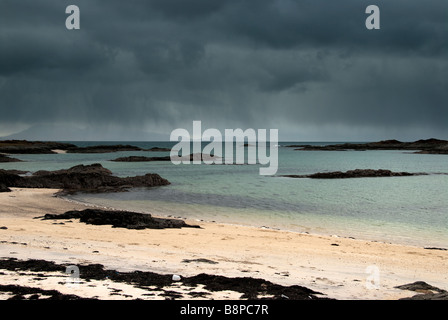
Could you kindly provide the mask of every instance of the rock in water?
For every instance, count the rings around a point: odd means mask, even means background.
[[[67,153],[110,153],[122,151],[142,151],[142,149],[138,147],[130,145],[98,145],[100,146],[78,147],[72,147],[67,149]]]
[[[314,174],[308,175],[282,175],[283,177],[298,178],[326,179],[332,179],[355,178],[378,177],[408,176],[421,175],[427,175],[424,173],[420,173],[398,172],[393,172],[389,170],[379,169],[380,170],[366,169],[354,169],[356,170],[351,170],[344,172],[339,171],[331,172],[319,172]]]
[[[126,190],[133,187],[149,187],[169,185],[169,181],[161,177],[157,174],[150,173],[143,176],[129,177],[124,178],[113,176],[111,171],[103,167],[99,164],[93,164],[91,165],[79,165],[68,169],[53,171],[39,171],[30,176],[23,177],[15,174],[10,173],[4,170],[0,170],[0,184],[4,184],[7,187],[38,188],[47,188],[62,189],[64,193],[87,192],[114,192]]]
[[[12,158],[6,155],[2,154],[0,154],[0,163],[15,162],[21,162],[23,161],[15,158]]]
[[[127,157],[121,157],[110,161],[119,162],[143,162],[162,161],[171,161],[171,160],[170,156],[162,157],[154,157],[136,156],[131,156]]]
[[[369,150],[421,150],[415,153],[444,154],[448,154],[448,141],[436,139],[427,139],[425,140],[420,140],[413,142],[401,142],[397,140],[387,140],[375,142],[363,143],[362,144],[356,143],[347,143],[321,146],[307,145],[290,145],[286,147],[299,148],[295,150],[308,151],[335,151],[356,150],[360,151]]]
[[[0,142],[0,152],[8,153],[13,154],[52,154],[56,153],[53,150],[57,149],[62,150],[66,150],[70,148],[77,148],[75,145],[67,143],[51,142],[32,141],[20,140],[5,140]]]

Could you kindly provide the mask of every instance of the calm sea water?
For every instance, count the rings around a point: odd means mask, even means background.
[[[174,165],[170,162],[154,162],[126,163],[109,161],[118,157],[134,155],[157,156],[168,156],[170,152],[124,152],[100,154],[14,155],[27,162],[0,164],[1,168],[35,171],[43,169],[52,170],[67,168],[80,164],[100,163],[118,176],[131,176],[157,172],[172,183],[168,186],[146,189],[138,189],[123,193],[84,195],[72,196],[74,200],[115,208],[204,220],[272,228],[329,235],[348,236],[361,239],[425,246],[448,247],[448,174],[448,155],[424,155],[401,151],[298,151],[283,146],[291,144],[308,144],[304,142],[281,142],[278,147],[279,167],[277,175],[290,174],[308,174],[317,172],[359,169],[389,169],[393,171],[426,172],[427,176],[347,179],[326,180],[298,179],[259,175],[259,165]],[[80,146],[104,144],[130,144],[145,148],[174,146],[172,142],[72,142]],[[309,143],[325,145],[330,143]]]

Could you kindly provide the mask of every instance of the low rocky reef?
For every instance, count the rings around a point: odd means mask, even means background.
[[[74,147],[66,149],[67,153],[110,153],[124,151],[140,151],[144,150],[142,148],[130,145],[97,145],[99,146],[78,147]]]
[[[163,161],[171,161],[170,156],[160,157],[154,157],[136,156],[131,156],[127,157],[121,157],[110,161],[119,162],[144,162]]]
[[[171,161],[171,157],[169,156],[156,157],[134,156],[130,156],[126,157],[121,157],[110,161],[119,162],[142,162],[163,161]],[[193,160],[202,161],[211,161],[219,159],[221,159],[220,157],[212,155],[199,153],[194,153],[196,154],[192,154],[185,156],[180,157],[175,159],[176,160],[185,161],[195,161]]]
[[[13,158],[3,154],[0,154],[0,163],[17,162],[21,162],[23,161],[15,158]]]
[[[4,170],[0,170],[0,186],[6,187],[31,188],[45,188],[62,189],[62,193],[68,194],[79,192],[110,192],[125,191],[130,188],[137,187],[151,187],[169,185],[169,181],[161,177],[157,174],[149,173],[143,176],[127,177],[121,177],[113,176],[111,171],[101,166],[101,164],[94,164],[90,165],[80,165],[67,169],[52,171],[38,171],[29,176],[23,176]]]
[[[298,148],[295,150],[306,151],[340,151],[355,150],[359,151],[372,150],[420,150],[414,153],[437,154],[448,154],[448,141],[436,139],[427,139],[425,140],[420,140],[413,142],[403,142],[396,140],[387,140],[376,142],[364,143],[360,144],[356,143],[347,143],[321,146],[305,145],[289,145],[285,147]]]
[[[366,169],[354,169],[356,170],[351,170],[344,172],[339,171],[331,172],[320,172],[308,175],[281,175],[281,177],[298,178],[324,179],[334,179],[355,178],[378,177],[386,177],[405,176],[426,175],[426,173],[420,173],[398,172],[393,172],[389,170],[379,169],[380,170]]]
[[[287,300],[330,300],[324,294],[299,285],[283,286],[260,278],[242,277],[229,277],[203,273],[188,277],[180,277],[180,281],[174,281],[171,274],[160,274],[149,271],[142,271],[136,270],[127,272],[110,269],[100,264],[83,264],[79,266],[80,278],[87,283],[94,280],[99,281],[106,280],[113,283],[126,283],[147,291],[147,295],[152,295],[156,292],[167,299],[175,299],[186,298],[190,299],[209,298],[209,293],[230,290],[241,293],[240,299],[247,299],[254,300],[258,299]],[[27,260],[19,260],[15,258],[0,258],[0,270],[7,270],[11,272],[24,272],[36,274],[36,281],[43,279],[50,273],[58,273],[66,276],[68,264],[59,264],[51,261],[31,259]],[[50,300],[75,300],[88,299],[73,295],[63,294],[56,290],[47,290],[36,287],[18,285],[10,285],[0,284],[0,292],[9,294],[13,300],[26,300],[30,299],[39,300],[43,299]],[[399,300],[448,300],[448,291],[432,286],[420,280],[413,283],[397,286],[398,289],[416,292],[413,296],[403,298]],[[186,296],[176,291],[179,283],[192,289],[187,291]],[[208,292],[199,292],[193,289],[201,285]],[[120,290],[114,290],[114,295],[120,295]]]
[[[56,154],[58,150],[64,151],[67,153],[108,153],[124,151],[145,151],[160,152],[171,151],[171,149],[158,147],[154,147],[149,149],[144,149],[136,146],[128,145],[103,145],[80,147],[70,143],[33,141],[21,140],[4,140],[0,142],[0,153],[15,154]],[[1,156],[0,161],[1,163]]]
[[[169,148],[157,147],[153,147],[149,149],[144,150],[146,151],[159,152],[169,152],[172,150]]]
[[[57,153],[52,150],[66,150],[72,148],[77,148],[77,146],[68,143],[50,142],[31,141],[21,140],[4,140],[0,142],[0,153],[17,154],[50,154]]]
[[[448,300],[448,293],[446,290],[438,288],[427,283],[422,281],[416,281],[416,282],[408,284],[394,287],[403,290],[407,290],[419,293],[409,298],[403,298],[399,300]]]
[[[61,220],[80,219],[80,222],[93,225],[111,225],[115,228],[123,228],[140,230],[143,229],[155,229],[178,228],[200,228],[200,226],[187,224],[182,220],[166,218],[155,218],[148,214],[126,211],[117,211],[94,209],[88,209],[81,211],[69,211],[62,214],[47,214],[42,217],[36,217],[45,220]]]
[[[79,265],[80,279],[87,282],[94,280],[99,281],[104,280],[114,283],[126,283],[147,291],[149,296],[156,292],[168,299],[181,299],[185,294],[188,299],[209,298],[209,293],[232,290],[241,293],[241,299],[253,300],[258,299],[287,300],[314,300],[329,299],[326,297],[321,297],[322,293],[317,292],[305,287],[297,285],[285,286],[273,283],[264,279],[247,277],[229,277],[218,275],[201,273],[190,277],[183,277],[178,281],[174,281],[171,274],[160,274],[148,271],[141,271],[137,270],[126,272],[109,269],[100,264],[90,264],[88,265]],[[19,271],[29,271],[39,273],[41,278],[47,272],[57,272],[66,275],[67,265],[44,260],[18,260],[14,258],[1,258],[0,263],[0,270]],[[13,295],[10,299],[38,299],[79,300],[79,296],[63,294],[55,290],[45,290],[17,285],[0,285],[0,293],[8,293]],[[192,289],[183,294],[177,292],[179,283]],[[203,287],[208,292],[199,292],[193,289],[199,286]]]

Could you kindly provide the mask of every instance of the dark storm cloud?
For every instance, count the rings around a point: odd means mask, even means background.
[[[381,29],[370,31],[365,28],[365,9],[372,1],[274,0],[203,0],[101,1],[3,0],[0,5],[0,125],[69,122],[92,125],[132,126],[169,133],[175,127],[191,125],[191,120],[203,120],[207,126],[222,128],[236,126],[266,128],[276,126],[293,135],[296,128],[314,126],[316,133],[320,127],[333,126],[348,136],[352,128],[368,128],[368,133],[401,128],[403,132],[430,132],[447,139],[448,63],[448,4],[443,0],[421,1],[409,0],[373,1],[381,8]],[[65,28],[65,6],[77,4],[81,11],[81,30],[69,31]]]

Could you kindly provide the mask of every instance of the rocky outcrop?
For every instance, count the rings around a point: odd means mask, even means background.
[[[355,178],[378,177],[408,176],[421,175],[425,175],[425,173],[420,173],[398,172],[393,172],[389,170],[379,169],[380,170],[366,169],[354,169],[356,170],[351,170],[344,172],[339,171],[333,172],[321,172],[309,175],[282,175],[282,177],[297,178],[327,179],[332,179]]]
[[[423,154],[448,154],[448,143],[446,144],[439,144],[435,143],[435,145],[431,148],[425,148],[422,150],[414,153]]]
[[[49,142],[18,140],[5,140],[0,142],[0,153],[17,154],[55,154],[57,150],[64,151],[68,153],[109,153],[123,151],[170,151],[170,149],[155,147],[147,150],[136,146],[128,145],[103,145],[80,147],[69,143]]]
[[[154,147],[153,148],[147,149],[144,151],[160,152],[170,152],[171,150],[170,148]]]
[[[183,228],[187,227],[194,228],[200,228],[199,226],[186,224],[183,220],[163,218],[155,218],[148,214],[125,211],[113,211],[94,209],[88,209],[81,211],[69,211],[62,214],[46,214],[43,218],[44,220],[53,219],[80,219],[80,222],[95,225],[111,225],[115,228],[139,229],[155,229],[178,228]]]
[[[189,154],[191,155],[181,157],[180,160],[186,160],[195,161],[193,160],[200,161],[210,161],[217,160],[221,159],[221,157],[213,155],[200,153],[195,153],[193,154]]]
[[[308,151],[338,151],[355,150],[359,151],[372,150],[420,150],[415,153],[448,154],[448,141],[436,139],[428,139],[424,140],[420,140],[413,142],[401,142],[397,140],[386,140],[377,142],[363,143],[364,144],[348,143],[321,146],[305,145],[290,145],[286,147],[298,148],[295,150]]]
[[[171,161],[171,156],[156,157],[134,156],[130,156],[126,157],[121,157],[110,161],[119,162],[142,162],[163,161]],[[178,159],[174,159],[177,160],[185,161],[187,160],[192,161],[196,160],[203,161],[212,161],[218,159],[220,159],[220,157],[212,155],[197,153],[193,154],[181,157]]]
[[[142,162],[161,161],[171,161],[170,156],[160,157],[154,157],[136,156],[131,156],[127,157],[121,157],[110,161],[119,162]]]
[[[448,300],[448,291],[430,285],[422,281],[418,281],[413,283],[394,287],[403,290],[409,290],[419,293],[411,297],[399,299],[402,300]]]
[[[11,189],[7,186],[13,186],[10,184],[15,182],[13,181],[16,181],[16,176],[27,173],[26,171],[14,170],[6,170],[0,169],[0,193],[5,192],[11,192]]]
[[[11,190],[5,185],[1,183],[0,184],[0,193],[5,192],[11,192]]]
[[[51,154],[56,153],[52,150],[66,150],[72,148],[77,148],[75,145],[67,143],[51,142],[30,141],[22,140],[5,140],[0,142],[0,153],[17,154]]]
[[[241,299],[246,299],[253,300],[257,299],[282,300],[314,300],[329,299],[326,297],[322,297],[323,294],[302,286],[297,285],[285,286],[262,279],[258,278],[244,277],[227,277],[219,275],[201,273],[196,275],[182,277],[179,283],[192,288],[200,286],[204,288],[207,292],[233,291],[241,293]],[[99,281],[106,280],[113,283],[126,283],[148,291],[148,295],[155,295],[168,298],[181,298],[182,296],[175,291],[178,285],[173,286],[173,278],[171,274],[159,274],[149,271],[132,270],[127,272],[109,269],[100,264],[90,264],[88,265],[79,265],[80,274],[82,279],[86,281],[95,280]],[[0,259],[0,270],[21,271],[27,271],[38,272],[45,275],[46,272],[65,272],[67,265],[61,264],[57,264],[53,261],[37,260],[18,260],[14,258]],[[197,299],[197,297],[202,297],[201,292],[194,290],[186,290],[187,299]],[[24,292],[19,291],[18,294],[23,295],[23,299],[30,299],[28,290]],[[11,292],[11,288],[3,288],[0,284],[0,292]],[[54,299],[62,299],[58,294]],[[174,313],[179,314],[178,309],[174,309]],[[54,297],[49,295],[51,300]],[[46,296],[49,292],[44,292]]]
[[[10,173],[0,169],[0,183],[8,187],[37,188],[47,188],[62,189],[63,193],[88,192],[111,192],[124,191],[133,187],[150,187],[168,185],[169,181],[161,177],[157,174],[150,173],[143,176],[129,177],[124,178],[113,176],[110,170],[104,168],[99,164],[94,164],[90,165],[80,165],[65,170],[51,171],[39,171],[30,176],[22,176]]]
[[[23,161],[15,158],[13,158],[3,154],[0,154],[0,163],[16,162],[20,162]]]
[[[6,173],[10,174],[23,175],[28,173],[28,171],[18,170],[13,169],[7,170],[0,169],[0,172]]]
[[[135,146],[129,145],[97,145],[99,146],[79,147],[72,147],[67,149],[67,153],[108,153],[124,151],[140,151],[144,150],[140,148]]]

